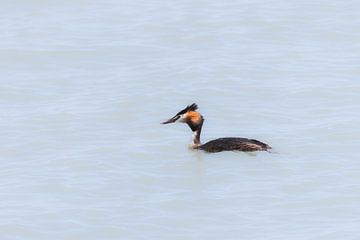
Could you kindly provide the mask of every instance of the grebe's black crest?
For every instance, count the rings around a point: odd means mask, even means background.
[[[192,104],[187,106],[186,109],[188,111],[196,111],[198,108],[197,104],[195,103]]]
[[[195,111],[199,108],[198,107],[196,103],[192,103],[194,104],[189,105],[185,108],[177,113],[175,116],[178,116],[186,113],[187,112],[191,111]]]
[[[187,123],[193,132],[192,142],[190,146],[194,149],[200,149],[209,152],[234,151],[243,151],[247,152],[256,151],[268,151],[272,148],[270,146],[264,143],[254,139],[242,138],[236,138],[232,137],[215,139],[204,144],[201,144],[200,140],[200,136],[202,127],[204,120],[202,115],[196,111],[198,107],[196,103],[193,103],[177,113],[175,116],[164,122],[161,124],[166,124],[173,123],[177,121]]]

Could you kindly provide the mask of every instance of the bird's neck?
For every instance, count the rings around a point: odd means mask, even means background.
[[[204,120],[202,119],[200,124],[192,129],[193,130],[192,139],[190,147],[194,149],[198,148],[201,144],[201,142],[200,138],[203,122]]]
[[[199,130],[197,130],[193,132],[192,139],[190,147],[194,149],[198,148],[201,144],[200,137],[201,129]]]

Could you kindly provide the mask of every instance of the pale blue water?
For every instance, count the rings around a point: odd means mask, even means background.
[[[360,213],[360,131],[359,127],[360,107],[360,22],[358,1],[312,1],[292,2],[279,0],[265,1],[88,1],[16,1],[0,2],[0,124],[1,128],[0,147],[0,239],[218,239],[359,239]],[[217,137],[232,136],[256,138],[272,145],[278,154],[259,153],[254,156],[243,153],[226,152],[212,155],[188,150],[191,132],[185,125],[159,125],[191,102],[196,102],[205,118],[202,139],[206,141]]]

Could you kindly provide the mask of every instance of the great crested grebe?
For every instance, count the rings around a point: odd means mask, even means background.
[[[198,112],[196,111],[198,108],[197,104],[193,103],[194,104],[189,105],[184,109],[178,112],[175,116],[164,122],[161,124],[166,124],[173,123],[177,121],[184,123],[187,123],[193,132],[192,141],[190,147],[194,149],[198,149],[203,150],[209,152],[234,151],[242,151],[246,152],[259,151],[268,151],[272,148],[270,146],[264,143],[254,139],[231,137],[221,138],[210,141],[202,145],[200,141],[200,136],[202,127],[204,120],[203,116]]]

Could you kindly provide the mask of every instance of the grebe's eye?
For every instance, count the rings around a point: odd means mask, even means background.
[[[180,114],[179,116],[178,114],[178,118],[180,121],[184,119],[184,114]]]

